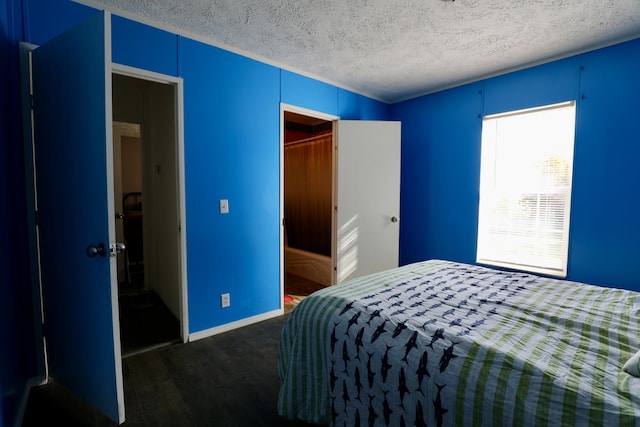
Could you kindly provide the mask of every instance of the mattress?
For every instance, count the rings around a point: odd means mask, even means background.
[[[640,380],[621,368],[640,348],[638,317],[640,293],[439,260],[430,260],[359,278],[318,291],[303,300],[289,316],[282,331],[279,347],[278,370],[281,384],[277,410],[282,417],[319,424],[344,426],[539,425],[611,426],[640,425]]]

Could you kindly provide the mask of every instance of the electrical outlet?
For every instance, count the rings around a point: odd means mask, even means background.
[[[228,293],[224,293],[226,294],[221,294],[221,306],[222,308],[226,308],[230,306],[230,294]]]

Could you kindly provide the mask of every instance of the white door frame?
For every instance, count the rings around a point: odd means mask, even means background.
[[[21,97],[23,101],[22,113],[23,127],[23,141],[25,157],[25,173],[27,208],[27,214],[29,258],[34,328],[35,357],[37,374],[35,378],[30,379],[27,390],[33,385],[45,384],[48,377],[48,370],[44,348],[44,342],[42,326],[44,320],[42,298],[42,290],[40,276],[40,252],[36,217],[37,205],[37,195],[35,181],[35,156],[31,99],[33,89],[32,84],[32,51],[39,46],[21,42],[19,46],[21,75]]]
[[[332,172],[332,197],[331,242],[332,278],[332,284],[336,284],[336,272],[335,268],[336,256],[336,229],[335,208],[337,200],[336,197],[336,187],[337,183],[336,176],[336,145],[335,122],[341,118],[337,116],[281,102],[280,107],[280,213],[280,294],[284,295],[285,266],[284,261],[285,246],[284,241],[284,204],[285,200],[284,187],[284,177],[285,171],[284,156],[285,134],[284,122],[285,112],[295,113],[320,119],[333,122]],[[280,298],[280,310],[284,312],[284,305],[283,298]]]
[[[185,191],[184,150],[184,106],[183,99],[184,86],[182,78],[162,74],[129,66],[112,63],[112,73],[159,83],[173,85],[175,89],[176,132],[177,156],[177,177],[179,221],[180,283],[179,282],[181,339],[183,343],[187,342],[189,334],[187,281],[186,264],[187,260],[186,247],[186,214]],[[112,168],[108,173],[113,174]]]

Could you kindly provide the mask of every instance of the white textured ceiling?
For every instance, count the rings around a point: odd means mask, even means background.
[[[75,0],[195,38],[345,87],[387,102],[394,102],[474,80],[634,38],[640,37],[640,0],[338,0]]]

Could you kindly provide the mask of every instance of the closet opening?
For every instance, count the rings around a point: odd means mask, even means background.
[[[289,111],[284,111],[283,123],[284,139],[284,244],[284,300],[285,312],[289,311],[306,296],[315,291],[334,284],[333,254],[334,156],[334,137],[333,122],[325,119]]]

